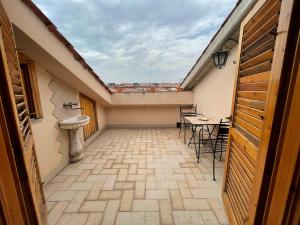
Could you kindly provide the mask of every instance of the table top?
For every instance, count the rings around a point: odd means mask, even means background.
[[[183,117],[185,121],[193,125],[217,125],[219,124],[221,119],[211,118],[208,119],[210,120],[204,121],[199,119],[203,116],[185,116],[187,117]]]

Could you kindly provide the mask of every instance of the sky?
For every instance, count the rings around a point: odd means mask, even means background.
[[[72,44],[105,83],[140,82],[152,82],[156,83],[169,82],[179,82],[185,77],[222,23],[235,5],[238,0],[32,0],[46,14],[59,30]]]

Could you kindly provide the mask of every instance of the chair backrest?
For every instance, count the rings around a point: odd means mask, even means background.
[[[181,118],[183,116],[196,116],[197,114],[197,106],[195,105],[191,105],[193,106],[180,106],[180,114]]]
[[[218,134],[218,138],[220,138],[227,139],[228,137],[229,132],[229,128],[230,122],[227,120],[225,120],[221,119],[219,125]]]

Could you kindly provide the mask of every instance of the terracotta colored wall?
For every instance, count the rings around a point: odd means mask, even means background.
[[[117,93],[112,95],[112,106],[107,109],[107,121],[108,127],[175,127],[177,122],[179,122],[179,105],[192,104],[194,100],[193,96],[193,92],[159,92],[157,93]]]
[[[118,127],[116,128],[123,127],[175,127],[177,122],[179,121],[179,106],[171,106],[159,107],[155,106],[149,107],[143,106],[141,107],[115,107],[107,109],[107,126],[110,127]]]
[[[231,115],[231,107],[232,103],[233,91],[236,75],[236,70],[237,64],[233,64],[233,62],[237,57],[237,46],[231,50],[226,65],[221,69],[217,69],[214,67],[209,73],[204,76],[198,84],[193,90],[194,94],[194,104],[197,104],[198,111],[204,114],[209,117],[221,118]]]

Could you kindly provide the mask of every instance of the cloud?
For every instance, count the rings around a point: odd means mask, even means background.
[[[237,0],[129,0],[33,0],[70,41],[105,82],[178,82],[184,78],[223,21],[235,4]]]

